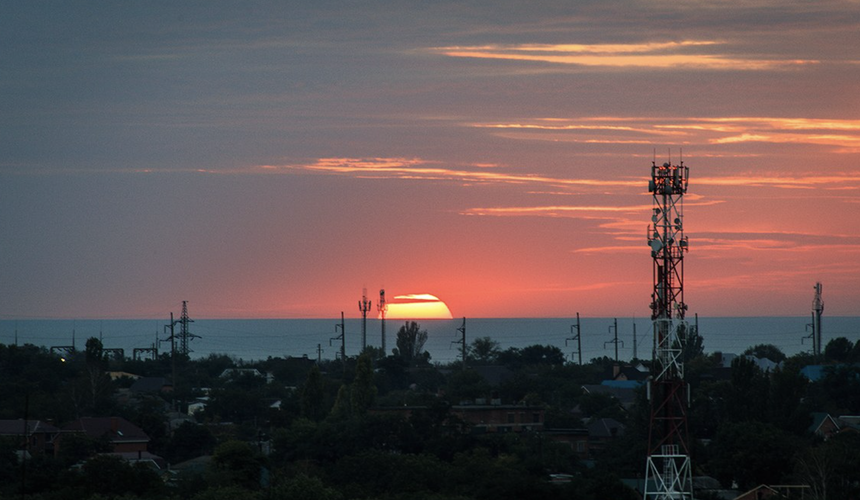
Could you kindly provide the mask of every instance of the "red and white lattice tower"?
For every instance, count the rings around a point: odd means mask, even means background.
[[[653,196],[652,226],[648,228],[648,243],[652,250],[653,266],[653,289],[651,305],[654,337],[652,372],[648,387],[648,394],[651,407],[648,452],[645,480],[645,500],[693,499],[693,492],[687,418],[689,403],[689,390],[684,378],[684,364],[681,356],[683,344],[691,329],[684,319],[687,306],[684,301],[684,274],[683,257],[688,248],[688,241],[683,231],[683,195],[687,192],[689,168],[681,165],[666,163],[659,165],[653,163],[649,191]]]

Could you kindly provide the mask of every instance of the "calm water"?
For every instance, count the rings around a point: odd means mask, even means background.
[[[305,355],[316,359],[318,346],[322,349],[322,359],[333,359],[340,349],[340,340],[330,340],[341,333],[334,328],[339,319],[305,319],[197,320],[189,326],[191,333],[200,336],[189,343],[193,357],[205,357],[212,353],[225,354],[248,361],[267,358]],[[0,343],[13,344],[17,333],[18,344],[29,343],[47,347],[71,345],[74,332],[76,349],[83,349],[87,337],[101,337],[105,348],[124,348],[126,356],[131,357],[133,348],[151,348],[157,337],[165,339],[164,326],[169,320],[0,320]],[[739,353],[751,346],[764,343],[776,345],[788,355],[811,349],[810,339],[803,340],[810,317],[700,318],[699,327],[707,352],[717,351]],[[526,319],[466,318],[466,343],[478,337],[492,337],[503,349],[536,344],[558,346],[570,358],[576,347],[575,341],[568,341],[575,318]],[[422,320],[417,323],[430,334],[425,348],[431,355],[431,361],[448,362],[457,359],[459,345],[453,343],[462,337],[457,330],[462,324],[462,318],[453,320]],[[613,318],[581,318],[583,362],[599,356],[614,356]],[[633,356],[635,320],[637,354],[641,358],[649,358],[652,341],[651,322],[647,319],[617,318],[619,357],[626,360]],[[860,341],[860,317],[825,317],[822,321],[822,334],[825,346],[829,339],[842,336],[854,342]],[[355,356],[361,348],[361,319],[346,319],[346,355]],[[367,345],[380,347],[381,334],[380,320],[367,319]],[[386,347],[389,352],[395,345],[396,331],[405,323],[401,320],[386,320]],[[169,342],[160,342],[160,350],[169,351]]]

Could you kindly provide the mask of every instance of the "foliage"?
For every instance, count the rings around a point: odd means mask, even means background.
[[[261,476],[261,466],[254,451],[248,443],[240,441],[228,441],[218,445],[213,454],[211,465],[211,476],[213,484],[225,486],[239,486],[246,489],[259,489]]]
[[[409,365],[416,364],[429,361],[429,352],[424,351],[424,346],[428,338],[428,334],[426,330],[421,330],[419,325],[413,321],[407,323],[399,329],[396,338],[396,343],[397,347],[394,351],[396,356],[400,357]]]
[[[313,366],[309,372],[306,380],[301,390],[301,412],[304,417],[314,420],[320,420],[325,414],[326,410],[324,406],[325,399],[324,386],[321,372],[317,366]]]
[[[467,359],[472,363],[484,365],[492,364],[496,362],[501,351],[499,343],[486,335],[485,337],[474,338],[467,351]]]
[[[167,460],[172,463],[182,462],[212,452],[216,444],[216,440],[213,434],[206,426],[200,425],[190,422],[184,422],[174,430],[168,442],[164,452]]]
[[[760,484],[783,484],[792,468],[792,458],[799,447],[799,439],[773,425],[756,421],[734,423],[727,423],[721,427],[711,445],[712,460],[710,461],[711,473],[726,487],[736,482],[743,491]]]
[[[824,357],[826,361],[834,363],[840,363],[852,361],[857,361],[857,359],[852,359],[854,351],[854,345],[851,341],[844,337],[838,337],[830,340],[826,345],[824,351]]]
[[[352,384],[350,392],[350,399],[352,411],[354,415],[364,415],[373,406],[378,391],[374,383],[374,377],[371,356],[368,354],[362,354],[358,359],[355,378]]]
[[[780,363],[786,359],[786,355],[776,346],[772,344],[759,344],[745,350],[743,355],[752,355],[757,358],[765,358],[776,363]]]

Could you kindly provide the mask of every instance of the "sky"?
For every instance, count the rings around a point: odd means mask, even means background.
[[[0,318],[164,318],[188,301],[189,314],[201,318],[311,318],[360,317],[358,302],[365,287],[375,309],[378,295],[432,294],[446,303],[454,317],[648,317],[653,266],[646,234],[652,205],[647,186],[652,161],[684,162],[690,173],[689,191],[684,197],[684,227],[691,244],[685,258],[685,299],[690,312],[705,316],[809,316],[816,282],[822,282],[826,315],[860,316],[860,4],[856,1],[516,1],[76,2],[13,0],[0,3]]]

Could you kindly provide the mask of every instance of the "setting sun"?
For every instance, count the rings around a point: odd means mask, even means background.
[[[452,314],[447,305],[437,297],[429,294],[409,294],[396,296],[387,303],[388,309],[385,315],[386,319],[452,319]]]

